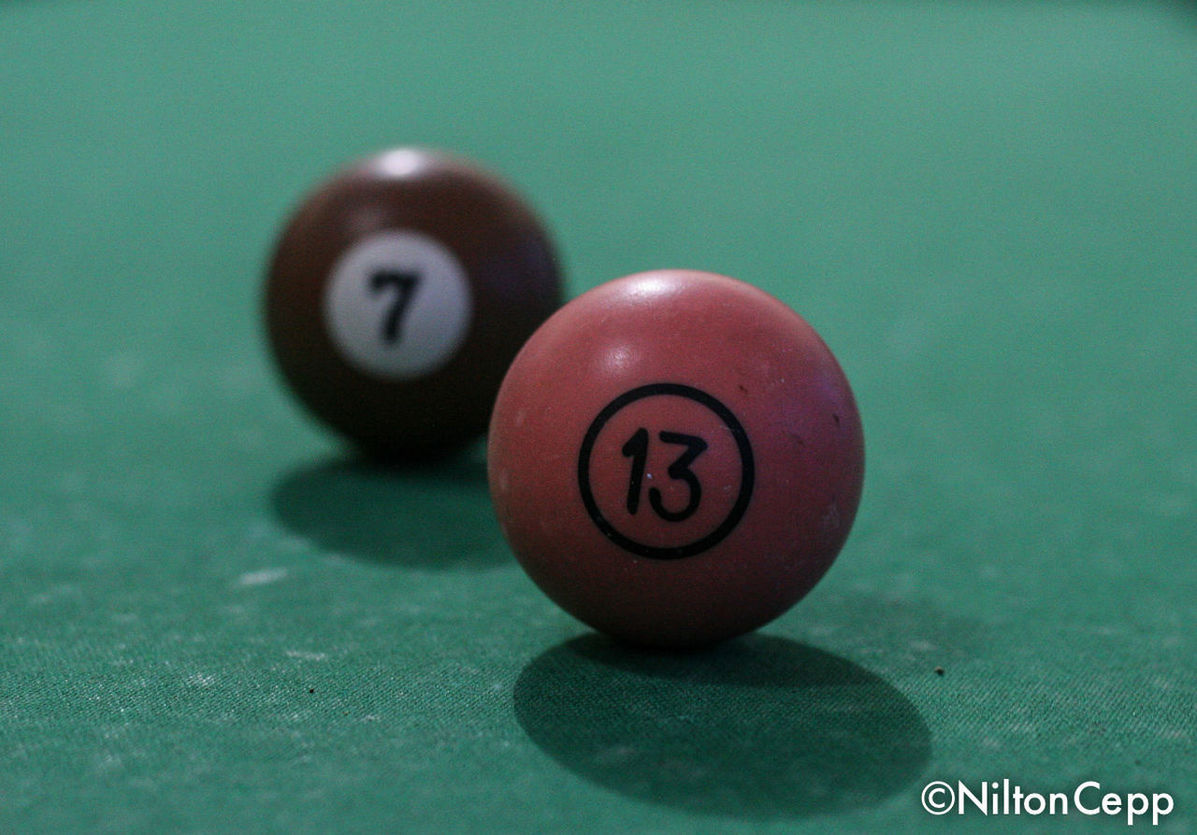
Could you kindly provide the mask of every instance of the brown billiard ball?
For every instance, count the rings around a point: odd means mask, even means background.
[[[274,249],[265,287],[265,318],[269,342],[281,373],[298,399],[319,419],[373,456],[390,459],[428,458],[455,450],[484,433],[496,393],[507,366],[528,336],[561,304],[562,284],[552,244],[542,223],[511,187],[469,161],[429,149],[400,148],[365,159],[333,175],[305,199],[283,229]]]
[[[541,589],[567,611],[594,628],[633,643],[674,648],[701,646],[750,631],[780,615],[807,593],[829,568],[848,535],[861,495],[864,467],[863,431],[852,391],[835,357],[814,330],[784,303],[743,282],[709,273],[673,270],[632,275],[600,286],[566,304],[537,330],[515,359],[501,387],[490,424],[487,473],[499,522],[520,563]]]

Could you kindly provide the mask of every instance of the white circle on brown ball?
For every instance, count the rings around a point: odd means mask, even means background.
[[[459,262],[447,248],[426,234],[410,230],[390,230],[367,237],[350,247],[335,263],[325,292],[324,312],[329,335],[347,360],[359,370],[392,379],[409,379],[429,374],[447,363],[464,341],[470,323],[473,304],[467,275]]]

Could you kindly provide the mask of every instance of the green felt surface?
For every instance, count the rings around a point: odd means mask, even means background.
[[[0,830],[9,831],[729,831],[1118,830],[1118,819],[928,817],[918,799],[929,780],[1014,780],[1028,791],[1065,791],[1092,779],[1110,790],[1173,793],[1167,832],[1194,830],[1197,572],[1197,7],[1183,2],[550,2],[492,3],[38,2],[0,2]],[[672,265],[726,272],[776,293],[819,328],[852,379],[865,423],[869,470],[859,521],[836,566],[808,599],[757,635],[693,657],[648,656],[611,646],[553,607],[517,568],[491,517],[481,447],[441,468],[388,473],[359,462],[308,421],[283,392],[263,348],[258,307],[262,268],[274,233],[297,197],[336,165],[387,146],[416,142],[476,157],[518,185],[555,232],[573,293],[627,272]]]

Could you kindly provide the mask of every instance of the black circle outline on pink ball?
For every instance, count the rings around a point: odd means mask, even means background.
[[[686,384],[662,382],[643,385],[628,391],[611,401],[596,417],[590,425],[580,447],[577,470],[582,500],[591,519],[608,539],[625,550],[642,557],[660,560],[680,559],[694,556],[710,549],[728,536],[744,516],[751,500],[755,477],[755,464],[747,433],[732,411],[710,394]],[[608,421],[618,412],[632,403],[652,396],[679,396],[696,402],[713,412],[726,426],[734,439],[740,456],[741,468],[741,481],[739,493],[732,508],[724,519],[713,531],[697,540],[680,546],[659,547],[637,542],[619,531],[601,512],[590,484],[590,460],[597,437]]]

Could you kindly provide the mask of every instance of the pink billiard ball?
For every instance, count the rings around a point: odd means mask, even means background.
[[[701,646],[751,631],[779,616],[805,595],[825,573],[845,542],[860,500],[864,468],[863,433],[854,397],[838,362],[816,332],[785,304],[752,286],[727,277],[695,271],[665,270],[628,276],[584,293],[551,316],[523,347],[504,378],[491,419],[488,446],[488,475],[498,520],[521,565],[540,588],[561,607],[595,629],[636,644],[674,648]]]

